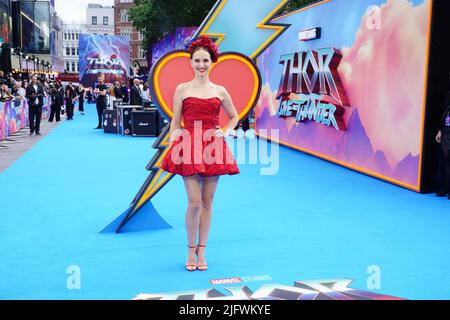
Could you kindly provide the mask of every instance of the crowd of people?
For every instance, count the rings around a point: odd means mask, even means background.
[[[0,102],[13,101],[15,105],[19,105],[22,100],[26,100],[28,104],[30,135],[40,135],[40,126],[42,115],[42,109],[44,105],[46,97],[50,97],[50,111],[49,122],[57,121],[61,121],[61,114],[66,114],[67,120],[73,120],[74,108],[76,102],[78,102],[80,114],[84,115],[84,102],[86,91],[82,85],[75,86],[70,82],[64,86],[58,81],[54,81],[44,76],[32,74],[25,78],[18,79],[14,78],[11,74],[6,76],[0,70],[0,79],[1,89]]]
[[[73,120],[75,106],[78,102],[78,110],[81,116],[85,114],[84,103],[96,104],[98,116],[98,126],[94,129],[99,129],[103,128],[103,111],[109,106],[111,109],[116,100],[133,105],[144,105],[151,101],[149,88],[147,83],[142,80],[134,79],[133,83],[137,87],[131,89],[131,94],[125,81],[120,82],[116,81],[113,85],[107,86],[104,82],[103,76],[99,76],[97,85],[93,88],[86,88],[81,84],[75,85],[71,82],[63,84],[61,82],[52,80],[42,75],[30,75],[24,79],[15,79],[12,74],[6,75],[0,70],[0,102],[12,101],[17,105],[23,100],[28,101],[30,126],[30,135],[40,135],[40,125],[45,97],[50,97],[51,104],[50,111],[49,122],[60,121],[62,115],[66,114],[66,120]]]

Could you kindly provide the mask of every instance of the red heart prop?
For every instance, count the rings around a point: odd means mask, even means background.
[[[258,100],[261,88],[261,77],[257,67],[251,59],[239,53],[227,52],[220,55],[217,63],[213,64],[210,71],[210,80],[213,82],[226,88],[232,98],[235,107],[239,115],[239,120],[244,119],[252,108],[253,108]],[[175,51],[167,54],[158,60],[158,61],[152,68],[150,76],[151,90],[152,97],[157,104],[161,111],[168,119],[172,119],[173,115],[173,95],[178,84],[192,80],[194,77],[194,72],[190,64],[190,54],[186,51]],[[221,127],[225,127],[228,122],[228,116],[222,108],[219,118],[219,123]]]

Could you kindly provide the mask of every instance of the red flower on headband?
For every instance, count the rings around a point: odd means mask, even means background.
[[[209,38],[205,36],[201,36],[199,39],[191,43],[188,50],[192,56],[198,47],[200,47],[204,48],[210,53],[212,62],[217,62],[220,53],[219,53],[217,45]]]

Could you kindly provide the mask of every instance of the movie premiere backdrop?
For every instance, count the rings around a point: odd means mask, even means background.
[[[263,89],[255,113],[257,134],[285,145],[408,188],[420,191],[422,146],[426,92],[431,5],[429,0],[327,0],[277,18],[273,22],[291,25],[257,60],[263,79]],[[279,138],[271,136],[270,129],[279,129]],[[263,130],[268,130],[265,136]]]
[[[130,68],[130,42],[129,37],[125,36],[97,35],[80,34],[79,41],[79,57],[80,65],[79,78],[84,87],[95,87],[98,80],[98,75],[105,75],[105,82],[110,84],[116,81],[124,81],[128,83],[129,72]]]

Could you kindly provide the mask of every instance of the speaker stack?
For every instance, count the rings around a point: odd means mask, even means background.
[[[119,127],[118,110],[115,110],[107,109],[105,110],[104,111],[104,124],[103,122],[104,133],[108,133],[117,134],[119,131]]]
[[[157,110],[153,109],[154,110],[142,111],[134,111],[131,113],[132,123],[132,136],[159,136],[159,114]]]
[[[143,107],[136,105],[137,106],[123,105],[122,106],[118,105],[119,127],[119,133],[123,135],[131,135],[132,127],[132,122],[131,113],[134,111],[141,110],[142,108]]]
[[[162,117],[154,105],[147,105],[143,107],[136,105],[132,106],[128,105],[123,105],[119,102],[113,104],[116,109],[106,109],[104,112],[104,133],[112,133],[124,135],[157,137],[160,134],[161,128],[168,124],[168,121]]]

